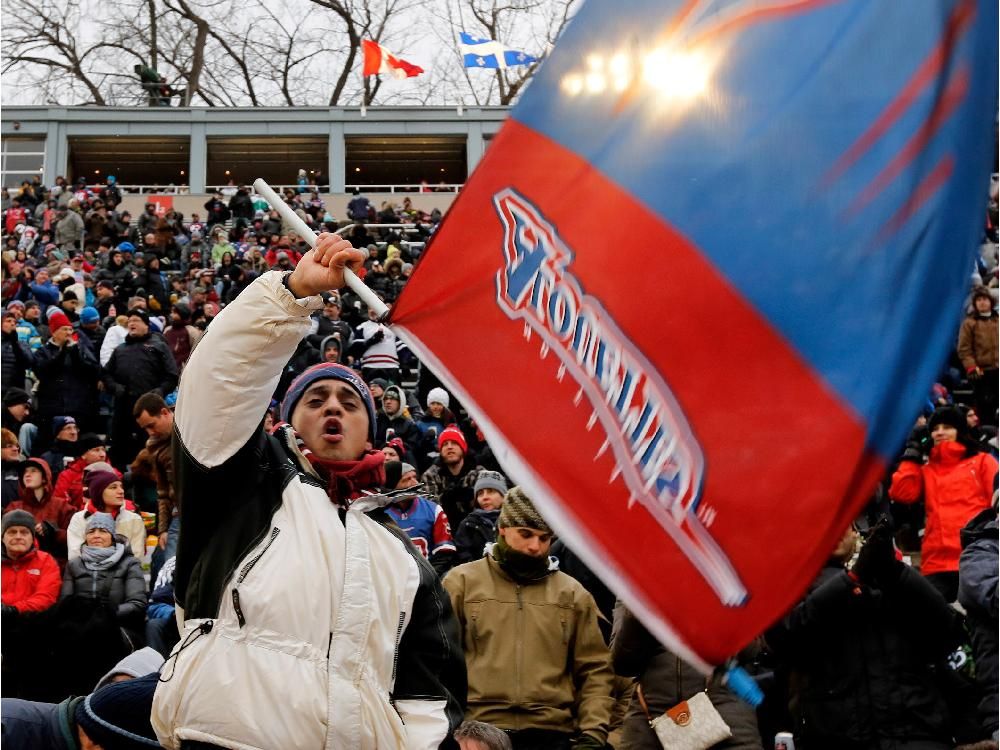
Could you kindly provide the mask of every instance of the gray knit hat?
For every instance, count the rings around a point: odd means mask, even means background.
[[[6,532],[10,528],[14,526],[27,527],[33,535],[36,522],[34,516],[27,511],[18,509],[5,513],[2,517],[2,532]]]
[[[116,532],[114,519],[109,513],[94,513],[87,521],[85,531],[88,532],[94,529],[102,529],[108,531],[113,537]]]
[[[474,486],[474,495],[477,496],[480,490],[489,488],[498,491],[501,495],[505,495],[508,490],[507,484],[505,478],[501,473],[493,471],[482,471]]]
[[[524,493],[519,486],[515,486],[506,493],[504,501],[497,524],[498,528],[524,527],[551,534],[552,530],[538,512],[531,501]]]
[[[107,672],[95,686],[94,692],[109,684],[113,684],[112,679],[122,674],[132,678],[137,678],[158,671],[165,661],[163,656],[153,648],[147,646],[126,656]]]

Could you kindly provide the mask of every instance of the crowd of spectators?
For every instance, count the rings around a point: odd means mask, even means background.
[[[393,495],[385,511],[429,563],[452,602],[468,673],[467,720],[454,735],[463,748],[658,747],[649,719],[705,690],[733,734],[717,748],[768,747],[777,731],[792,731],[801,750],[997,748],[997,464],[997,204],[994,190],[981,253],[971,273],[966,312],[951,356],[891,470],[801,602],[736,657],[764,689],[767,698],[757,710],[740,701],[717,676],[707,679],[661,645],[559,539],[521,488],[512,487],[475,422],[451,394],[350,290],[327,292],[279,377],[263,426],[269,432],[291,419],[280,405],[301,396],[302,374],[336,364],[364,381],[373,447],[386,457],[382,490]],[[180,645],[172,580],[183,517],[177,498],[171,446],[178,379],[216,317],[267,272],[293,270],[309,247],[261,197],[232,183],[189,217],[148,204],[138,218],[120,210],[121,193],[112,176],[101,186],[27,183],[4,198],[2,290],[3,696],[52,703],[83,733],[89,719],[69,697],[86,695],[118,661],[151,646],[161,661]],[[442,216],[415,208],[411,199],[379,206],[355,192],[344,216],[334,216],[320,198],[318,179],[304,173],[283,199],[317,233],[355,224],[345,236],[367,253],[365,282],[390,305],[398,298]],[[4,730],[13,732],[40,709],[4,703]],[[108,705],[108,694],[94,693],[95,704]]]

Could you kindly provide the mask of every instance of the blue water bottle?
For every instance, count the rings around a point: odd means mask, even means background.
[[[745,702],[755,708],[761,704],[764,698],[763,693],[753,678],[745,670],[734,663],[731,663],[725,673],[722,682],[735,694]]]

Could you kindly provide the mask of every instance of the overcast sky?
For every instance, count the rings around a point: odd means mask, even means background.
[[[464,83],[458,88],[441,85],[441,76],[447,75],[453,80],[462,82],[463,72],[457,34],[463,29],[477,36],[486,34],[474,21],[467,5],[461,13],[463,23],[455,23],[463,28],[449,29],[447,23],[435,18],[435,10],[442,16],[444,4],[451,1],[454,9],[459,0],[430,0],[419,8],[399,17],[385,44],[390,51],[408,61],[424,68],[427,73],[414,78],[402,80],[384,79],[375,106],[386,101],[387,95],[394,94],[405,99],[405,103],[417,103],[429,90],[433,98],[428,104],[473,105],[476,101]],[[511,47],[535,55],[545,52],[538,40],[545,38],[539,20],[526,14],[510,27],[505,38],[498,40]],[[80,0],[80,21],[75,34],[82,49],[95,42],[100,32],[98,25],[88,20],[106,12],[108,6],[95,0]],[[332,13],[303,0],[276,0],[269,6],[281,8],[280,16],[291,21],[305,17],[309,21],[331,23]],[[0,78],[0,95],[5,105],[45,103],[37,90],[18,88],[10,85],[23,77],[8,73]],[[471,70],[467,74],[475,81],[488,81],[493,75],[493,71]],[[318,97],[310,97],[310,104],[322,106],[327,102]],[[319,74],[315,69],[304,74],[312,80],[319,80]],[[4,0],[8,9],[14,4],[29,0]],[[359,51],[355,66],[359,75],[362,59]],[[206,7],[207,3],[191,0],[192,6]],[[329,92],[333,81],[325,80],[324,84]],[[358,105],[357,98],[342,105]],[[343,35],[337,35],[336,43],[340,43]],[[60,103],[68,102],[60,96]]]

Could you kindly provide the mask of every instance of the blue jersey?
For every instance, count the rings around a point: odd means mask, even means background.
[[[385,510],[405,532],[426,558],[443,551],[455,552],[455,547],[447,518],[441,507],[436,503],[424,497],[417,496],[413,501],[409,508],[404,512],[395,505],[386,506]]]

